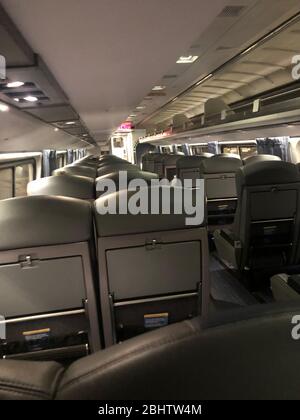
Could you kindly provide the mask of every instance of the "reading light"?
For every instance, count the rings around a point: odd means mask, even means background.
[[[7,112],[9,110],[9,106],[5,104],[1,103],[0,104],[0,111],[3,112]]]
[[[14,82],[10,82],[6,84],[6,87],[11,88],[17,88],[22,86],[26,83],[20,81],[16,81]]]
[[[38,98],[34,96],[29,96],[31,95],[27,96],[24,98],[24,99],[29,102],[37,102],[38,100]]]
[[[176,63],[181,64],[190,64],[195,62],[199,57],[200,56],[195,56],[189,55],[191,56],[183,56],[179,57],[179,58],[176,62]]]

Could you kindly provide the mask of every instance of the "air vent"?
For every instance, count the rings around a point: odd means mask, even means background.
[[[168,79],[173,79],[177,78],[177,75],[169,74],[171,75],[167,75],[163,76],[163,79],[167,80]]]
[[[246,7],[247,6],[243,6],[233,5],[232,6],[228,6],[224,8],[218,16],[219,17],[226,17],[235,18],[240,16],[243,11]]]

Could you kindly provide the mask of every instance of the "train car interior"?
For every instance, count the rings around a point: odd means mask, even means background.
[[[0,400],[66,400],[131,401],[282,400],[300,399],[300,171],[300,0],[0,0]]]

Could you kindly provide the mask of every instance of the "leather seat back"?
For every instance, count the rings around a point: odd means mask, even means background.
[[[278,263],[293,263],[299,230],[300,217],[300,175],[295,164],[279,161],[263,161],[247,165],[239,169],[236,176],[238,197],[238,206],[234,223],[234,235],[243,243],[243,256],[241,262],[242,268],[246,265],[268,265]]]
[[[64,175],[60,176],[55,176],[43,178],[30,182],[27,186],[27,192],[28,196],[37,195],[47,195],[62,196],[76,198],[84,200],[95,200],[95,184],[92,178],[77,176]]]
[[[94,242],[92,212],[90,203],[72,198],[48,196],[32,196],[0,201],[0,290],[1,288],[0,301],[1,314],[6,318],[10,318],[10,323],[7,327],[7,343],[5,347],[0,345],[0,351],[8,357],[22,353],[30,353],[32,358],[36,357],[36,350],[40,351],[40,357],[46,354],[45,358],[55,359],[57,347],[63,348],[62,353],[71,358],[74,348],[68,344],[68,340],[79,346],[82,355],[86,354],[87,349],[96,350],[100,348],[99,328],[94,280],[94,268],[92,264]],[[81,331],[82,335],[76,335]]]

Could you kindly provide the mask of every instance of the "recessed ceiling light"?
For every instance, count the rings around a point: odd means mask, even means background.
[[[87,134],[83,134],[83,137],[87,137],[89,135]]]
[[[59,131],[59,128],[55,127],[57,128],[54,128],[54,131],[57,132]]]
[[[37,102],[38,100],[38,98],[34,96],[29,96],[31,95],[27,96],[24,98],[24,99],[29,102]]]
[[[146,108],[145,106],[137,106],[136,109],[138,110],[142,110]]]
[[[156,87],[155,85],[152,89],[152,91],[160,91],[165,89],[166,87],[167,86],[158,85]]]
[[[1,103],[0,104],[0,111],[3,112],[7,112],[9,110],[9,106],[5,104]]]
[[[77,124],[73,121],[69,121],[69,122],[64,123],[67,125],[72,125]]]
[[[19,81],[14,81],[16,82],[11,82],[7,83],[6,87],[11,88],[17,88],[22,86],[26,83]]]
[[[187,64],[194,63],[199,57],[200,56],[195,56],[192,55],[188,56],[183,56],[179,57],[179,58],[176,62],[176,63],[181,64]]]
[[[128,117],[133,118],[137,116],[138,115],[134,114],[132,114]]]
[[[19,102],[21,100],[18,98],[14,98],[14,101]]]

